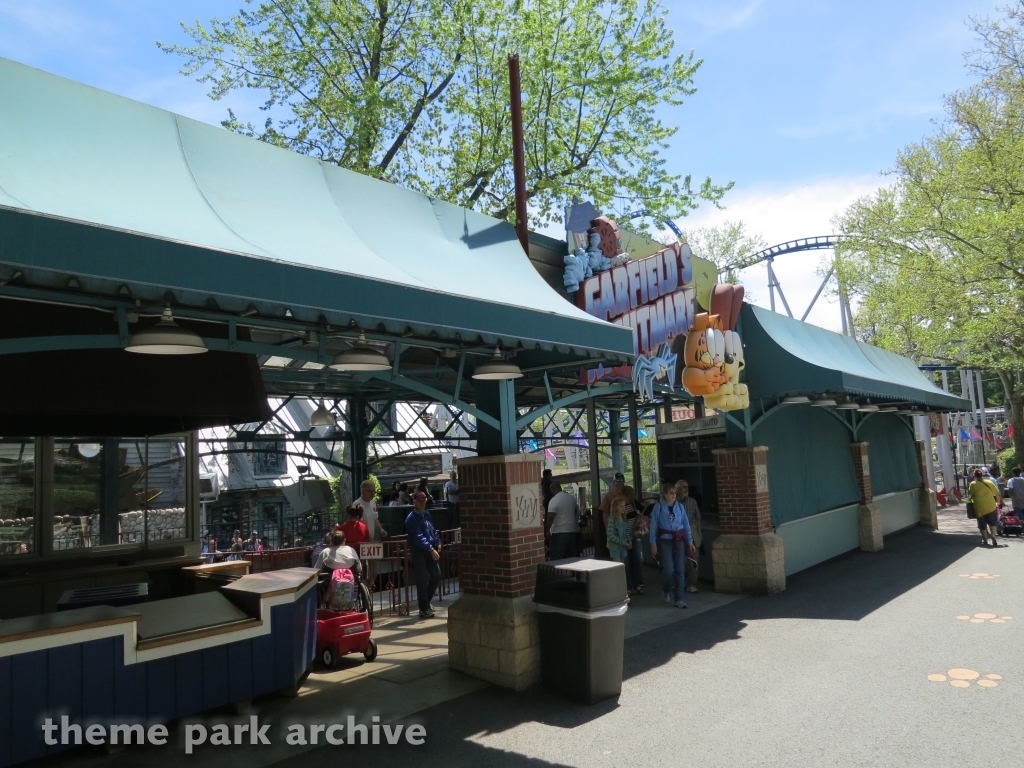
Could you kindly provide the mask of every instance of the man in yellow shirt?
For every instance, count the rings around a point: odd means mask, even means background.
[[[979,469],[974,471],[974,479],[968,487],[969,500],[973,503],[979,529],[982,537],[983,545],[987,545],[990,536],[993,548],[998,546],[996,538],[997,519],[998,515],[996,511],[999,505],[1000,493],[996,485],[990,480],[984,479],[982,471]]]

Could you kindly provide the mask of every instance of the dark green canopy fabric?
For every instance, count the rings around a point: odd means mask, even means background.
[[[746,362],[746,376],[751,398],[776,398],[798,395],[846,394],[876,398],[881,401],[913,404],[949,411],[970,410],[970,402],[949,394],[932,384],[909,359],[856,340],[760,307],[744,305],[741,315],[741,332]]]
[[[180,304],[242,313],[254,305],[259,313],[315,322],[322,317],[333,326],[371,328],[398,335],[411,332],[462,341],[599,354],[627,360],[632,351],[631,331],[596,319],[576,308],[538,276],[508,223],[301,155],[0,58],[0,264],[21,270],[31,286],[65,287],[72,276],[85,292],[110,295],[125,287],[143,301],[160,302],[169,290]]]

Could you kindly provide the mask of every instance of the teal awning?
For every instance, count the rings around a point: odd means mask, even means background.
[[[746,376],[751,398],[778,398],[797,395],[848,394],[875,398],[877,402],[899,402],[948,411],[970,410],[970,402],[949,394],[932,384],[909,359],[856,340],[760,307],[744,305],[741,315],[741,330],[747,367]]]
[[[179,304],[243,313],[254,307],[261,315],[289,317],[345,329],[353,324],[397,335],[412,333],[466,342],[549,349],[630,359],[633,339],[630,330],[597,320],[569,303],[537,274],[507,223],[286,150],[0,58],[0,263],[22,271],[29,285],[64,289],[72,276],[83,292],[108,295],[126,292],[147,302],[162,302],[169,290]]]

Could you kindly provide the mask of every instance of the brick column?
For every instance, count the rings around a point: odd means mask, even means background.
[[[919,504],[920,524],[934,530],[938,530],[937,511],[937,503],[935,493],[929,485],[927,476],[928,466],[925,451],[930,449],[930,441],[915,440],[917,463],[922,480],[918,498]]]
[[[774,533],[771,517],[766,446],[719,449],[714,451],[718,492],[720,532],[712,547],[715,588],[718,592],[749,594],[772,594],[785,590],[785,561],[783,540]]]
[[[461,538],[459,560],[462,595],[448,610],[449,659],[451,668],[505,687],[521,691],[539,681],[538,625],[532,600],[537,565],[545,560],[540,485],[542,462],[537,456],[516,454],[458,459]]]
[[[857,514],[859,547],[862,551],[870,552],[881,551],[884,547],[882,529],[881,511],[873,503],[868,442],[856,442],[850,444],[851,455],[857,483],[861,496]]]

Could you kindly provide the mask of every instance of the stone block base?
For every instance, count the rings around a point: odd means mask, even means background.
[[[925,527],[935,530],[938,529],[936,493],[926,486],[920,489],[919,498],[920,524]]]
[[[712,557],[716,592],[736,594],[761,595],[773,594],[783,591],[786,585],[784,543],[780,537],[772,532],[758,535],[723,534],[715,539],[712,549]]]
[[[873,504],[859,504],[857,514],[859,547],[861,551],[870,552],[881,551],[884,547],[882,528],[882,518],[881,511]]]
[[[539,627],[535,607],[530,596],[510,598],[465,594],[448,609],[449,664],[451,668],[469,675],[512,690],[521,691],[540,683],[540,669]]]

